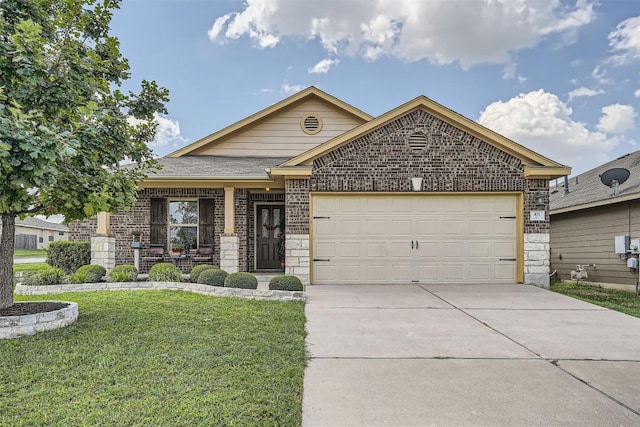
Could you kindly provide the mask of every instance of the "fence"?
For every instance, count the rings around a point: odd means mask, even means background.
[[[33,235],[17,234],[15,237],[15,249],[25,249],[30,250],[37,249],[37,236]]]

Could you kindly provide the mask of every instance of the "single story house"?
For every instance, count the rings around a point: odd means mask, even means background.
[[[312,284],[404,283],[528,283],[549,286],[549,250],[548,181],[570,173],[570,168],[536,153],[421,95],[376,118],[312,86],[294,95],[160,159],[163,169],[139,184],[141,189],[132,210],[114,215],[101,214],[96,218],[71,225],[72,239],[95,239],[96,258],[115,258],[116,264],[133,263],[132,233],[140,236],[143,249],[157,246],[169,250],[175,243],[192,250],[203,247],[213,248],[213,262],[228,271],[284,271]],[[176,263],[186,272],[192,265],[188,256]]]
[[[48,221],[33,217],[25,217],[24,219],[16,218],[15,229],[15,249],[46,249],[50,242],[69,239],[69,229],[66,225]]]
[[[577,265],[595,265],[595,267],[587,267],[588,281],[629,285],[635,285],[638,280],[638,272],[627,267],[627,259],[639,255],[631,253],[630,245],[633,239],[640,238],[640,151],[636,151],[604,164],[567,180],[567,184],[560,182],[551,188],[550,201],[551,265],[561,279],[570,279],[572,270],[576,270]],[[604,172],[616,168],[629,170],[630,174],[627,180],[621,183],[615,189],[602,184],[601,176]],[[616,236],[630,236],[623,249],[616,253]]]

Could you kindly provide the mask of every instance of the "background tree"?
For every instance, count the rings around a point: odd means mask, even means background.
[[[82,219],[102,211],[113,211],[130,205],[135,201],[136,187],[135,183],[156,167],[147,144],[153,140],[156,132],[154,113],[166,113],[164,102],[168,102],[168,91],[153,82],[142,81],[140,93],[124,93],[118,88],[130,77],[128,62],[120,53],[118,40],[108,34],[112,11],[119,8],[120,0],[0,0],[0,174],[2,181],[0,188],[0,212],[3,226],[0,241],[0,309],[13,304],[13,258],[16,216],[64,214],[67,220]],[[123,168],[119,164],[126,159],[136,162],[136,166]]]

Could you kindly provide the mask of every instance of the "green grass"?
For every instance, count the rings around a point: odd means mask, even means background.
[[[78,301],[80,312],[78,322],[70,327],[18,339],[0,341],[0,425],[23,426],[77,426],[94,425],[133,426],[153,425],[162,426],[299,426],[301,422],[302,379],[305,359],[304,303],[260,301],[210,297],[177,291],[120,291],[113,292],[74,293],[55,295],[55,300]],[[35,297],[16,296],[17,300],[51,299],[51,296]]]
[[[640,300],[634,292],[613,289],[609,289],[579,284],[572,282],[557,282],[551,284],[551,290],[563,294],[614,310],[640,318]]]
[[[15,258],[36,257],[46,257],[47,255],[47,249],[27,250],[22,249],[18,249],[14,251],[14,256]]]
[[[51,267],[46,263],[30,263],[18,264],[14,263],[13,267],[14,275],[16,272],[35,271],[41,271],[46,268]]]

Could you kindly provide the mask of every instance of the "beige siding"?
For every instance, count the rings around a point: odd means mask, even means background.
[[[614,252],[614,236],[619,235],[628,235],[632,238],[640,238],[640,201],[634,201],[609,206],[568,213],[552,215],[551,220],[551,270],[557,269],[560,279],[569,279],[571,271],[575,269],[577,264],[596,264],[596,269],[588,268],[589,281],[633,285],[638,281],[638,272],[631,272],[626,266],[626,261]]]
[[[205,155],[240,156],[293,157],[337,136],[363,123],[361,120],[345,113],[318,99],[309,99],[265,121],[233,135],[223,140],[207,145],[192,154]],[[309,115],[314,115],[322,119],[323,125],[322,130],[314,135],[308,135],[301,129],[300,124],[301,119]]]
[[[63,236],[60,236],[58,230],[52,230],[21,226],[16,224],[15,231],[16,236],[20,234],[27,235],[33,235],[37,236],[37,249],[46,249],[51,241],[65,240],[69,240],[69,232],[65,231]]]

